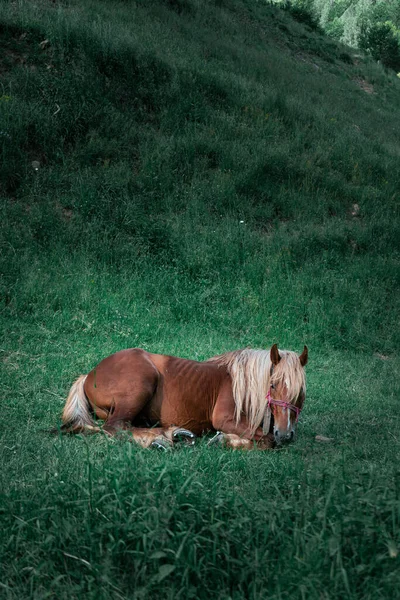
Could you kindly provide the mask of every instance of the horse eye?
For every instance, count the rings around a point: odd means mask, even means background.
[[[275,385],[273,384],[272,383],[270,387],[272,388],[270,389],[275,389]]]

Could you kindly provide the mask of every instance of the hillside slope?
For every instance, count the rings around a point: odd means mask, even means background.
[[[310,336],[310,325],[320,312],[320,301],[328,294],[332,306],[323,308],[329,342],[358,348],[373,344],[384,353],[394,348],[389,320],[399,236],[395,217],[399,179],[398,158],[400,82],[373,64],[294,22],[276,9],[251,2],[195,2],[113,3],[104,2],[28,3],[1,6],[2,79],[1,118],[3,229],[8,307],[12,309],[12,283],[37,255],[83,251],[97,264],[132,268],[131,264],[164,265],[195,281],[217,278],[236,289],[238,278],[258,296],[282,273],[311,283],[301,287],[301,306],[284,306],[287,289],[278,303],[279,311],[295,312],[293,324],[302,322],[300,337]],[[256,309],[261,321],[278,317],[277,310]],[[369,304],[361,324],[358,316],[360,299]],[[343,312],[351,312],[353,319],[343,324]],[[320,324],[315,326],[312,334],[321,337]],[[21,259],[25,251],[29,257],[25,268]]]
[[[199,3],[195,1],[115,4],[111,20],[109,3],[71,2],[55,6],[48,2],[2,6],[1,19],[3,95],[1,99],[2,188],[6,246],[7,290],[21,264],[14,261],[12,248],[22,247],[31,255],[58,248],[60,252],[82,248],[98,263],[124,266],[143,260],[177,269],[192,279],[223,277],[229,284],[238,271],[258,293],[269,280],[265,266],[272,261],[277,272],[308,273],[318,267],[318,287],[331,286],[332,270],[339,276],[345,264],[354,275],[333,295],[339,305],[357,315],[360,298],[370,302],[366,326],[373,336],[377,348],[387,352],[392,347],[390,329],[381,308],[389,308],[395,244],[400,239],[394,218],[399,184],[398,153],[400,81],[360,57],[355,57],[317,33],[308,31],[274,8],[249,2]],[[356,346],[373,341],[359,338],[360,322],[345,326],[336,310],[328,327],[348,330],[328,341]],[[300,309],[320,295],[313,284]],[[23,221],[23,227],[9,228],[9,219]],[[367,280],[354,273],[361,269],[368,272]],[[313,315],[301,314],[302,321],[312,322]]]

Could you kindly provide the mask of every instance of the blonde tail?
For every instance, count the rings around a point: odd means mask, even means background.
[[[89,410],[89,404],[84,391],[84,385],[87,375],[81,375],[74,383],[71,388],[63,411],[62,418],[63,423],[62,432],[75,433],[86,431],[96,432],[101,430],[96,426]]]

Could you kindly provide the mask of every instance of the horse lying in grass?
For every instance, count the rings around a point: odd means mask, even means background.
[[[133,439],[143,447],[152,446],[166,448],[178,440],[194,443],[195,437],[209,431],[217,431],[211,443],[222,443],[229,447],[250,449],[256,447],[266,449],[293,439],[297,420],[304,403],[306,390],[304,368],[309,357],[306,345],[300,357],[292,351],[279,350],[276,344],[269,350],[255,350],[247,349],[230,352],[199,362],[166,355],[153,354],[137,348],[120,351],[102,360],[89,374],[80,376],[72,386],[63,411],[61,432],[69,433],[105,431],[109,436],[122,429],[131,432]],[[101,428],[96,425],[93,416],[106,421]]]

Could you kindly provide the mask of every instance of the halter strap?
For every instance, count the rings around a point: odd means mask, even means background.
[[[266,397],[267,401],[267,407],[271,407],[271,405],[276,405],[290,410],[296,413],[296,424],[298,421],[301,410],[299,407],[295,406],[294,405],[284,401],[276,399],[272,399],[270,389],[269,389]]]

